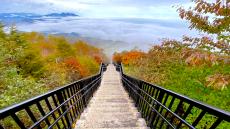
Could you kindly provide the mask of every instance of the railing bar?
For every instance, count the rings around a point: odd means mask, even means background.
[[[170,95],[166,93],[166,96],[164,100],[163,105],[165,105],[168,99],[169,96]]]
[[[177,116],[175,113],[170,110],[170,109],[175,99],[175,97],[173,97],[173,101],[172,99],[170,103],[171,106],[170,105],[168,109],[167,107],[163,105],[154,98],[152,98],[153,100],[161,106],[162,106],[168,111],[173,114]],[[140,90],[146,94],[151,97],[151,96],[146,93],[141,89]],[[125,79],[126,82],[126,80],[128,81],[130,81],[125,78],[124,79]],[[181,119],[179,116],[177,117],[180,119]]]
[[[27,113],[35,124],[36,120],[37,121],[35,117],[29,107],[26,107],[25,109]]]
[[[65,93],[66,89],[64,89],[64,90],[60,92],[57,94],[58,100],[60,105],[62,105],[60,109],[61,109],[62,113],[66,111],[66,106],[68,106],[67,109],[69,107],[69,103],[68,102],[70,101],[65,101],[69,98],[66,97],[66,91]],[[63,118],[67,125],[67,129],[70,125],[71,127],[70,123],[70,119],[68,114],[65,114],[64,118]]]
[[[155,98],[156,99],[157,99],[159,95],[158,95],[160,90],[158,89],[156,89]]]
[[[76,105],[74,105],[74,109],[73,114],[74,114],[74,118],[77,118],[77,110]],[[75,86],[75,85],[72,87],[70,87],[70,91],[72,96],[74,95],[75,89],[74,90]],[[76,96],[74,96],[73,98],[73,102],[74,104],[76,100]]]
[[[46,116],[45,116],[35,123],[38,124],[44,120],[45,118],[46,120],[46,117],[50,116],[52,113],[59,109],[63,106],[65,105],[65,103],[69,101],[73,96],[70,98],[69,98],[62,103],[51,112],[50,111],[47,115],[46,113]],[[30,128],[34,128],[34,125],[30,127]],[[95,85],[94,83],[92,87]],[[75,96],[77,94],[76,92]],[[79,101],[78,99],[77,103]],[[99,81],[98,79],[97,81]],[[87,92],[88,92],[88,91],[87,90]],[[84,95],[83,94],[83,96],[84,96]],[[76,102],[75,101],[75,103],[76,103]],[[68,107],[68,109],[69,109],[69,108]],[[61,113],[61,115],[62,115],[62,114]]]
[[[147,100],[149,103],[153,103],[152,98],[153,97],[148,97],[147,95],[147,99],[149,100]],[[149,91],[148,89],[149,94],[151,94],[153,89],[152,88],[148,86],[149,87]],[[147,112],[146,116],[147,115],[151,112],[150,109],[151,108],[148,108]],[[147,118],[148,120],[148,115]]]
[[[39,110],[43,117],[46,115],[46,114],[43,109],[39,102],[36,102],[36,104]],[[48,119],[48,117],[46,117],[45,121],[49,126],[50,124],[50,123]]]
[[[176,114],[180,111],[179,110],[183,103],[183,100],[180,100],[179,105],[178,103],[177,107],[175,111],[175,115]],[[172,123],[175,117],[173,116],[172,115],[170,122]],[[169,128],[168,126],[167,129]],[[179,115],[179,114],[178,113],[178,115]],[[181,121],[180,120],[180,122],[181,122]]]
[[[149,104],[141,95],[140,98],[151,106],[152,110],[154,110],[157,114],[161,116],[161,118],[165,120],[167,124],[168,123],[172,128],[174,128],[173,124],[172,126],[171,123],[168,122],[162,115]],[[132,90],[134,89],[127,83]],[[165,108],[166,108],[166,107],[165,106]],[[186,125],[186,122],[185,123]]]
[[[163,99],[165,94],[163,91],[159,91],[161,92],[157,94],[159,94],[157,98],[157,99],[160,103]],[[163,107],[159,105],[156,105],[156,109],[160,112],[161,115],[163,108]],[[154,127],[158,126],[157,125],[159,120],[159,116],[156,116],[155,121],[155,125],[153,122]]]
[[[158,88],[155,95],[156,100],[161,103],[162,100],[164,95],[163,91],[159,91]],[[153,126],[154,129],[156,125],[157,126],[157,123],[159,119],[158,116],[157,117],[155,113],[154,113],[151,119],[151,121],[152,125],[150,126],[154,125]],[[158,112],[159,110],[162,106],[157,103],[154,105],[154,107]],[[155,122],[156,124],[154,124]]]
[[[57,109],[57,107],[58,107],[57,102],[54,96],[52,94],[52,98]],[[61,119],[63,124],[65,128],[66,129],[66,126],[63,118]],[[59,117],[61,115],[61,111],[59,109],[57,110],[59,114]],[[54,110],[56,109],[52,110],[55,112]]]
[[[185,121],[186,118],[189,114],[193,107],[194,106],[190,104],[185,113],[182,117]],[[178,123],[177,129],[179,129],[182,124],[181,120],[179,124]]]
[[[141,88],[142,90],[140,90],[141,96],[142,96],[146,95],[143,93],[144,89],[143,91],[144,87],[145,87],[143,84]],[[145,104],[143,100],[141,99],[142,100],[141,103],[141,113],[144,109],[142,108],[144,108],[144,104]]]
[[[35,97],[27,100],[15,105],[5,108],[1,110],[0,111],[0,119],[2,119],[6,117],[11,113],[9,112],[17,112],[21,110],[27,106],[29,105],[29,106],[33,104],[35,103],[33,102],[39,101],[43,99],[52,95],[52,94],[56,94],[57,92],[61,91],[66,88],[78,82],[80,82],[88,79],[89,78],[95,77],[96,76],[101,74],[99,73],[94,75],[93,75],[79,80],[71,83],[69,84],[54,90],[50,91],[46,93]]]
[[[197,118],[192,124],[192,126],[194,126],[195,127],[205,114],[207,112],[203,110],[202,111]]]
[[[210,128],[211,129],[215,129],[223,120],[224,119],[219,117],[212,125]]]
[[[138,111],[141,111],[142,109],[142,105],[141,107],[142,103],[142,102],[140,98],[138,98],[138,106],[137,104],[138,108]],[[138,97],[140,96],[137,94],[142,94],[140,90],[139,89],[137,93],[136,93]],[[139,88],[142,87],[142,84],[140,84]],[[122,80],[123,82],[123,79]],[[137,88],[138,90],[138,87]]]
[[[32,125],[34,127],[38,125],[45,120],[46,125],[50,125],[51,120],[56,119],[56,115],[59,115],[53,112],[59,111],[58,112],[60,117],[61,113],[61,112],[58,105],[62,105],[62,106],[59,107],[69,106],[67,105],[70,104],[72,108],[69,108],[71,112],[70,113],[73,122],[73,119],[72,114],[75,116],[74,120],[77,116],[75,112],[77,112],[76,105],[72,105],[75,101],[77,96],[79,96],[79,94],[75,94],[75,93],[72,89],[76,90],[75,88],[75,84],[82,82],[87,82],[82,89],[80,89],[78,93],[82,93],[80,91],[85,90],[83,89],[88,89],[89,85],[93,87],[89,89],[92,91],[87,91],[86,93],[90,92],[88,93],[92,95],[93,95],[93,93],[96,89],[94,83],[93,85],[94,82],[98,88],[99,83],[98,83],[101,79],[103,66],[101,65],[99,74],[94,75],[77,81],[60,88],[48,92],[42,95],[40,95],[20,103],[0,110],[0,120],[4,119],[6,117],[11,116],[14,120],[20,127],[25,128],[25,125],[15,113],[19,111],[24,109],[30,118],[30,120],[36,124]],[[37,107],[42,116],[38,121],[33,113],[30,109],[29,106],[34,105],[32,104],[36,104]],[[57,101],[56,97],[54,96],[58,94],[56,93],[62,93],[61,97],[63,97],[68,101],[64,101],[65,106],[61,104],[64,102]],[[52,96],[53,102],[56,107],[53,111],[51,106],[48,99],[47,98],[49,97]],[[40,102],[44,100],[45,101],[47,108],[43,106],[43,101],[42,103],[42,107]],[[68,123],[66,118],[66,122],[62,119],[62,120],[64,127],[66,123]],[[82,99],[81,98],[83,97],[80,97],[80,101],[77,101],[76,103],[80,104]],[[71,99],[67,99],[66,88],[67,90],[68,95]],[[46,115],[46,109],[50,111]],[[61,127],[58,125],[59,121],[56,126],[59,128]],[[70,96],[74,94],[73,98]],[[81,109],[81,106],[79,106],[79,109]],[[83,95],[87,96],[87,94]]]
[[[168,99],[169,95],[170,94],[166,94],[166,96],[164,100],[163,105],[164,105],[167,106],[165,105]],[[164,122],[162,121],[160,125],[160,129],[162,128]],[[161,106],[160,105],[161,109],[160,112],[161,114],[164,108]]]
[[[146,120],[149,122],[149,121],[151,118],[152,114],[152,110],[148,110],[150,115],[149,114]],[[153,103],[155,102],[151,99],[153,98],[150,98],[151,105],[155,104]],[[151,88],[151,93],[150,91],[151,95],[152,96],[154,89],[155,88]],[[149,109],[150,109],[150,108],[149,107]]]
[[[67,115],[67,113],[69,110],[69,108],[63,112],[58,118],[59,119],[57,119],[47,128],[49,129],[53,127],[61,118],[63,118],[64,115]]]
[[[192,99],[185,96],[179,94],[175,92],[171,91],[159,86],[155,85],[152,84],[141,80],[143,83],[148,84],[156,88],[164,91],[169,94],[178,98],[179,99],[183,99],[184,101],[193,105],[196,107],[201,108],[199,109],[205,110],[211,114],[216,116],[220,116],[225,118],[226,121],[230,122],[230,112],[225,111],[211,106],[209,105],[207,105],[203,103]],[[140,80],[133,77],[129,76],[127,77],[132,78],[138,80]]]
[[[152,98],[154,95],[154,93],[156,89],[153,87],[152,86],[152,91],[150,95],[151,96],[150,101],[151,99],[151,105],[153,106],[155,104],[153,99]],[[150,114],[147,119],[147,120],[149,124],[149,120],[151,120],[152,114],[153,114],[155,113],[151,111],[153,110],[151,110]]]
[[[83,106],[82,105],[80,100],[76,105],[77,107],[77,109],[79,109],[77,113],[77,116],[80,114]],[[77,85],[75,88],[76,93],[78,93],[78,89],[80,86],[81,85]],[[76,97],[76,101],[75,102],[77,102],[77,100],[80,98],[78,97],[82,94],[79,94],[74,97]]]
[[[143,113],[145,118],[147,119],[147,118],[146,115],[147,117],[148,104],[146,103],[144,103],[144,112]],[[149,88],[147,85],[145,88],[146,93],[147,91],[148,93]],[[148,97],[146,94],[145,96],[142,96],[146,99],[147,99],[146,101],[148,102]]]
[[[171,112],[170,108],[171,109],[173,102],[174,104],[175,98],[173,95],[172,98],[168,107],[168,108]],[[165,118],[167,118],[169,112],[168,109],[164,115]],[[164,124],[162,123],[159,125],[162,126]]]
[[[34,123],[38,122],[37,121],[37,120],[32,112],[29,107],[26,107],[25,109],[27,113]],[[37,128],[41,129],[40,125],[39,124]]]
[[[15,113],[14,113],[12,114],[11,115],[11,116],[17,124],[21,129],[26,129],[25,125],[24,125]]]
[[[195,127],[193,127],[186,121],[181,118],[176,114],[166,107],[156,100],[157,99],[151,98],[154,99],[156,103],[157,103],[161,106],[165,108],[165,109],[171,113],[176,117],[182,121],[184,121],[182,122],[191,128],[195,129],[193,128]],[[127,80],[127,81],[130,81],[128,80],[126,78],[123,79],[126,79],[125,81]],[[129,87],[131,87],[130,84]],[[174,96],[173,98],[175,99]],[[141,88],[141,90],[142,90],[142,89]],[[144,99],[144,101],[145,101],[145,100]]]
[[[53,127],[57,121],[58,120],[60,120],[60,117],[64,116],[68,111],[69,113],[70,108],[74,107],[71,105],[58,119],[47,129],[49,129]],[[87,91],[88,93],[90,89],[94,87],[96,83],[92,85],[85,93],[86,95]],[[76,101],[75,103],[77,103]]]
[[[66,91],[67,92],[67,96],[68,98],[72,97],[69,92],[69,88],[67,88]],[[74,121],[74,115],[73,117],[74,113],[72,116],[71,109],[69,113],[70,114],[71,120]],[[71,99],[70,100],[68,103],[69,103],[69,106],[72,105],[72,101],[74,97]],[[73,112],[73,107],[72,110]]]
[[[53,110],[48,99],[46,97],[45,101],[48,108],[50,112]],[[57,119],[55,115],[55,111],[52,115],[52,116],[54,119],[55,121]],[[60,129],[60,126],[57,122],[57,125],[58,129]]]

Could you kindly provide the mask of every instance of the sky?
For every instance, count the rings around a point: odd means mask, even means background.
[[[192,5],[191,0],[0,0],[0,13],[31,13],[42,14],[68,12],[77,14],[81,17],[69,17],[57,19],[45,19],[41,21],[37,21],[30,24],[17,24],[17,28],[22,31],[31,32],[29,31],[34,31],[57,34],[60,33],[76,33],[88,40],[94,38],[93,42],[99,39],[99,42],[104,42],[114,45],[107,47],[103,44],[102,46],[110,53],[116,50],[114,49],[119,47],[119,50],[126,50],[131,49],[136,46],[142,50],[146,50],[153,45],[160,43],[161,39],[167,38],[180,40],[183,35],[196,36],[198,31],[190,30],[188,29],[189,23],[181,19],[178,14],[176,6],[182,6],[187,7]],[[106,48],[113,48],[114,50],[108,49]]]
[[[4,13],[21,12],[32,13],[45,14],[55,12],[71,12],[76,13],[83,17],[98,18],[144,18],[165,19],[173,19],[178,18],[178,13],[176,12],[176,8],[171,7],[174,5],[187,5],[191,3],[190,0],[0,0],[0,12]]]

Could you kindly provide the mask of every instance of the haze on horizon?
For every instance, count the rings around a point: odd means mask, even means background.
[[[22,31],[34,31],[56,33],[76,33],[84,37],[91,38],[97,38],[108,41],[110,40],[116,42],[124,42],[128,44],[120,47],[118,51],[131,49],[137,47],[143,50],[148,50],[148,48],[163,38],[177,39],[181,39],[183,35],[189,35],[193,36],[198,34],[198,32],[193,30],[192,31],[188,29],[188,23],[180,19],[177,10],[175,6],[182,5],[186,7],[192,4],[190,0],[142,0],[144,1],[136,0],[22,0],[1,0],[0,9],[0,13],[31,13],[40,14],[57,13],[68,12],[77,14],[80,17],[73,19],[66,18],[53,20],[48,19],[30,24],[17,25],[18,29]],[[106,51],[111,52],[111,49]]]

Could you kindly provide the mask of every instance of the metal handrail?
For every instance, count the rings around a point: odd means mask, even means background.
[[[142,114],[142,116],[146,121],[150,128],[167,128],[167,129],[171,128],[175,129],[182,128],[187,128],[191,129],[200,128],[208,128],[213,129],[219,127],[225,128],[230,127],[230,113],[228,112],[214,107],[203,103],[172,91],[166,89],[160,86],[146,82],[142,80],[132,77],[124,73],[122,68],[122,64],[113,64],[116,66],[116,70],[120,72],[122,81],[124,87],[127,91],[134,101],[138,109]]]
[[[79,117],[81,113],[87,105],[93,94],[99,85],[100,85],[102,74],[106,69],[106,65],[102,63],[100,69],[98,73],[89,77],[76,81],[72,83],[38,96],[25,101],[8,107],[0,110],[0,129],[9,128],[23,128],[21,129],[30,128],[54,128],[54,127],[59,129],[64,128],[72,128],[72,124]],[[4,124],[9,122],[12,123],[12,120],[15,124],[12,125]],[[27,122],[24,121],[25,118]]]

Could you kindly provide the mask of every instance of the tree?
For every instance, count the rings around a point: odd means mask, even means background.
[[[188,7],[190,8],[186,10],[184,7],[180,7],[178,8],[179,14],[181,18],[186,20],[190,22],[190,28],[192,29],[194,28],[206,33],[211,34],[216,34],[219,40],[223,40],[227,43],[229,43],[230,39],[230,1],[228,0],[216,0],[216,2],[207,2],[203,0],[194,0],[192,1],[196,4],[195,5],[194,7]]]

